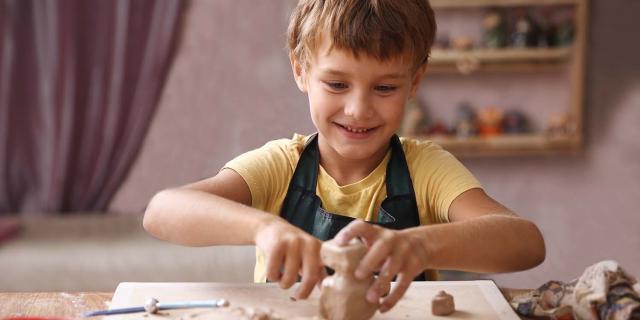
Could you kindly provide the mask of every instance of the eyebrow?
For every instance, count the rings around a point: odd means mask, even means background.
[[[348,76],[349,74],[345,72],[338,70],[327,68],[323,69],[320,69],[321,72],[326,74],[340,76]],[[405,74],[401,73],[391,73],[387,74],[384,74],[377,78],[384,78],[399,79],[405,77]]]

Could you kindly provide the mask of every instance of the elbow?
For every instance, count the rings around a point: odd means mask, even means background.
[[[541,264],[545,261],[546,257],[546,247],[543,235],[537,226],[533,222],[529,222],[528,228],[530,229],[531,239],[529,243],[530,247],[528,251],[531,258],[529,269],[535,267]]]
[[[144,213],[142,225],[146,232],[157,238],[162,239],[162,214],[164,199],[170,191],[168,190],[163,190],[154,195],[150,201]]]

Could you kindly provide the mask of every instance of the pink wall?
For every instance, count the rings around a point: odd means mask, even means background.
[[[587,149],[582,155],[526,158],[464,160],[465,164],[474,172],[492,196],[539,225],[547,241],[547,261],[537,268],[523,273],[495,276],[501,286],[534,287],[550,279],[568,280],[580,274],[586,266],[603,259],[616,259],[633,274],[640,277],[640,176],[640,63],[640,42],[631,39],[630,31],[640,28],[635,12],[640,12],[640,2],[593,0],[588,64],[587,97]],[[174,66],[159,109],[142,152],[128,179],[112,203],[112,210],[124,212],[141,212],[152,195],[163,188],[180,185],[215,174],[226,161],[271,139],[291,136],[293,132],[310,133],[313,129],[306,107],[306,98],[298,91],[292,79],[285,48],[285,32],[289,13],[296,0],[264,1],[243,0],[231,1],[212,1],[196,0],[191,7],[182,49]]]

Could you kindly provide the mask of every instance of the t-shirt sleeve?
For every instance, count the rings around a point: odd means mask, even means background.
[[[248,185],[251,193],[252,203],[252,207],[265,211],[270,211],[269,209],[274,207],[274,202],[278,200],[286,191],[290,178],[293,173],[291,154],[288,150],[291,148],[291,140],[285,139],[271,141],[257,149],[242,154],[225,164],[224,168],[231,169],[238,173],[245,181]]]
[[[415,191],[419,207],[426,208],[426,220],[433,223],[438,223],[449,222],[448,212],[451,204],[459,195],[473,188],[482,188],[481,184],[465,166],[452,155],[436,144],[428,141],[416,142],[407,153],[407,157],[412,173]]]

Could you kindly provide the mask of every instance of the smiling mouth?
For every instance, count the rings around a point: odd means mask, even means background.
[[[335,124],[346,130],[353,133],[366,133],[371,131],[377,128],[378,127],[369,128],[355,127],[351,127],[346,125],[342,125],[342,124],[337,123]]]

